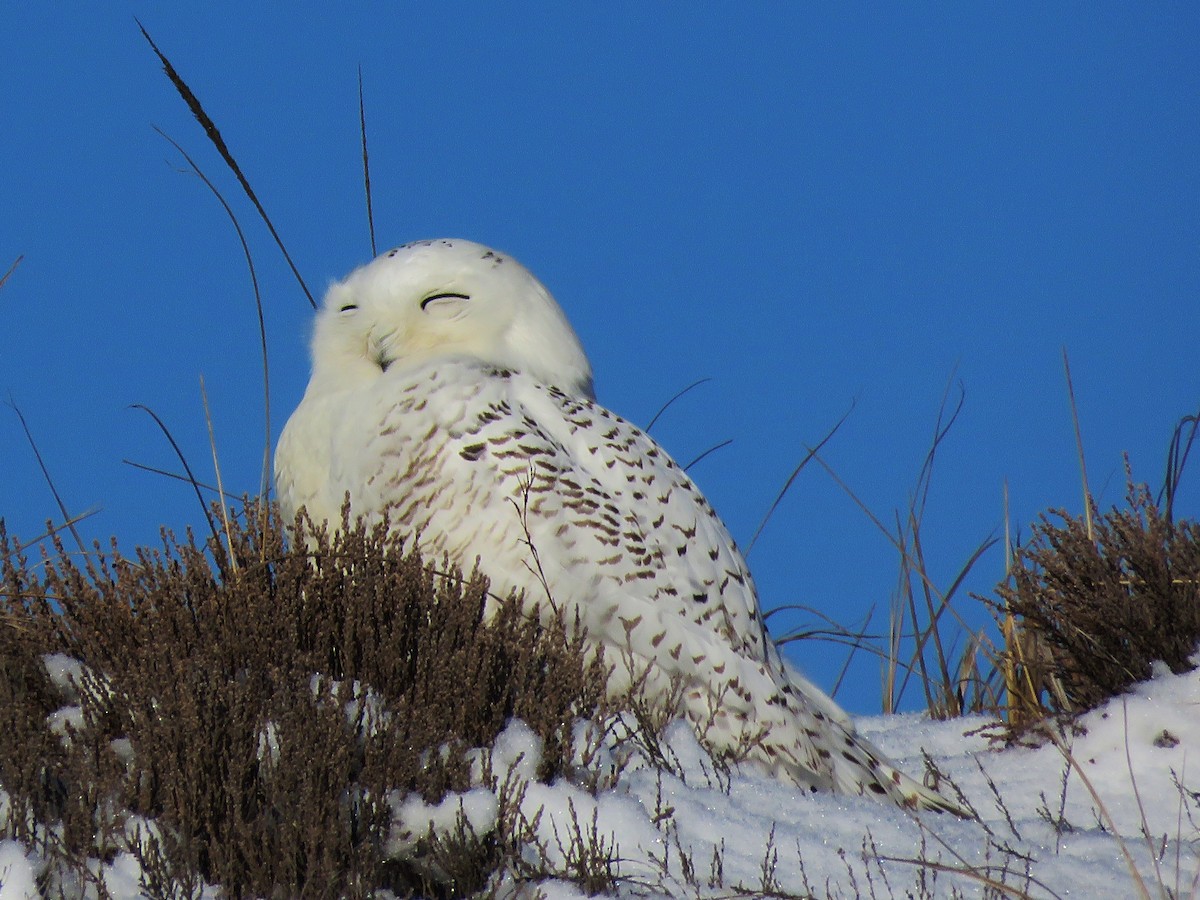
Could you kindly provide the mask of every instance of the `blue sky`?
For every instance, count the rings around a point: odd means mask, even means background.
[[[117,535],[126,549],[203,522],[189,487],[123,465],[123,458],[176,470],[172,452],[137,402],[161,415],[203,479],[213,472],[199,382],[204,376],[226,489],[255,491],[263,452],[263,410],[256,319],[247,270],[227,216],[151,124],[179,140],[223,190],[247,229],[264,295],[272,375],[272,431],[276,436],[306,385],[310,308],[234,182],[163,75],[133,21],[138,16],[214,117],[315,293],[371,256],[361,185],[356,70],[363,65],[379,249],[421,237],[463,236],[507,250],[532,269],[560,300],[590,353],[602,402],[642,425],[680,388],[710,378],[664,414],[652,432],[682,462],[731,437],[692,474],[744,545],[796,463],[855,404],[823,456],[877,516],[889,524],[908,503],[950,379],[966,389],[962,414],[939,451],[923,529],[932,577],[945,586],[982,540],[1003,533],[1003,485],[1020,535],[1047,508],[1081,509],[1080,479],[1060,352],[1069,351],[1090,479],[1103,508],[1124,499],[1123,451],[1140,479],[1159,485],[1173,423],[1200,408],[1200,8],[1193,4],[1075,4],[851,9],[843,5],[654,6],[395,4],[345,8],[212,3],[173,7],[114,4],[10,7],[0,68],[1,273],[20,254],[25,260],[0,293],[0,393],[21,407],[70,509],[100,508],[81,528],[90,539]],[[766,607],[803,603],[849,625],[886,609],[897,579],[897,554],[850,498],[817,466],[803,470],[749,557]],[[14,414],[0,407],[0,511],[10,532],[33,538],[56,510]],[[878,710],[878,666],[862,658],[838,697],[854,711]],[[845,652],[810,641],[790,652],[818,683],[831,686]],[[967,587],[986,594],[1004,573],[1000,551],[983,557]],[[1200,474],[1185,475],[1179,503],[1196,514]],[[812,617],[772,623],[777,633]]]

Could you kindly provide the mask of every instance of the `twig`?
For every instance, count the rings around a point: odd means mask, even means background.
[[[833,627],[826,629],[811,628],[803,631],[793,631],[774,641],[779,647],[791,642],[802,640],[816,639],[848,647],[854,652],[862,650],[884,661],[891,661],[886,652],[865,642],[878,639],[881,635],[865,632],[855,632],[816,612]],[[907,672],[911,670],[911,664],[896,660],[896,667]],[[772,611],[793,608],[815,612],[809,607],[788,605]],[[848,659],[845,668],[850,664]]]
[[[1017,645],[1020,638],[1016,618],[1009,604],[1005,602],[1003,620],[999,623],[1005,648],[1001,656],[1001,675],[1005,686],[1007,717],[1010,725],[1023,718],[1029,703],[1021,700],[1016,658],[1021,652]],[[1011,530],[1010,496],[1007,478],[1003,485],[1004,530],[1004,562],[1005,568],[1004,583],[1008,585],[1015,561]]]
[[[912,865],[950,874],[954,874],[971,879],[981,884],[991,892],[988,896],[1001,894],[1021,900],[1032,900],[1032,895],[1021,889],[991,877],[986,873],[988,868],[971,866],[965,863],[958,866],[924,858],[908,858],[883,855],[877,855],[876,859],[888,862]],[[1030,876],[1030,882],[1046,890],[1051,897],[1058,898],[1063,896],[1053,891],[1046,883]]]
[[[1126,842],[1120,836],[1120,831],[1110,813],[1087,774],[1064,741],[1053,728],[1047,728],[1046,733],[1067,762],[1068,766],[1074,769],[1096,805],[1100,815],[1117,839],[1119,849],[1138,889],[1138,895],[1145,900],[1151,900],[1149,889],[1137,868]]]
[[[76,515],[66,522],[51,527],[36,537],[25,542],[15,547],[17,553],[22,552],[28,548],[53,535],[64,529],[73,529],[74,523],[81,521],[94,515],[100,511],[99,508],[92,508]]]
[[[1160,888],[1165,886],[1159,860],[1159,856],[1154,847],[1150,832],[1143,799],[1138,786],[1130,749],[1129,736],[1128,707],[1128,699],[1122,696],[1124,751],[1132,789],[1139,815],[1142,833],[1146,842],[1156,878]]]

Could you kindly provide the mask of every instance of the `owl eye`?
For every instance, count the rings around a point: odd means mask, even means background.
[[[358,306],[354,304],[348,304],[343,306],[339,309],[339,313],[343,314],[357,310]]]
[[[425,297],[419,306],[425,312],[443,317],[449,317],[458,313],[463,307],[465,302],[471,300],[469,295],[453,292],[444,292]]]

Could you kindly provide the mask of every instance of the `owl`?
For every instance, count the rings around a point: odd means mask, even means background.
[[[466,240],[440,239],[409,243],[379,256],[329,289],[313,329],[311,381],[276,446],[275,479],[278,501],[288,521],[303,508],[313,520],[338,527],[347,496],[353,517],[388,518],[391,527],[416,537],[426,559],[449,559],[466,572],[477,566],[500,598],[514,593],[532,608],[563,610],[615,667],[608,689],[617,694],[635,683],[652,694],[682,691],[681,710],[714,749],[804,788],[878,797],[909,808],[959,811],[955,804],[903,774],[863,737],[835,702],[784,661],[768,635],[747,563],[721,520],[685,472],[646,432],[595,402],[591,366],[563,310],[538,280],[511,256]]]

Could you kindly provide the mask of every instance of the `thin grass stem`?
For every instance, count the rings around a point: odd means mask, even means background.
[[[1088,478],[1080,424],[1067,351],[1064,344],[1062,352],[1064,371],[1073,426],[1082,483],[1086,528],[1089,540],[1094,540],[1093,501]]]
[[[88,552],[80,535],[74,524],[77,520],[68,510],[58,490],[41,454],[24,415],[17,405],[10,399],[8,404],[18,418],[44,478],[61,513],[65,525],[70,531],[79,549],[85,556]]]
[[[24,255],[19,255],[0,279],[0,288],[2,288],[23,260],[24,259]]]
[[[358,91],[360,122],[360,131],[362,151],[362,160],[366,206],[372,258],[378,255],[372,205],[372,196],[366,127],[362,69],[361,63],[358,67]]]
[[[848,418],[855,408],[856,402],[852,401],[849,408],[838,421],[814,447],[806,447],[807,452],[805,456],[792,472],[784,484],[750,540],[743,555],[747,558],[767,524],[802,469],[836,433]]]
[[[317,304],[268,215],[230,151],[214,122],[204,109],[196,95],[179,74],[171,62],[158,47],[142,24],[135,18],[139,29],[162,64],[165,73],[204,130],[206,135],[233,173],[246,194],[263,220],[313,309],[317,309]]]

